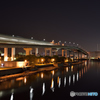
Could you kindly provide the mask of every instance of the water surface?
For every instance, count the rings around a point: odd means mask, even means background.
[[[29,76],[17,78],[3,82],[0,83],[0,100],[69,100],[73,98],[74,99],[83,99],[87,98],[89,99],[94,98],[95,100],[98,98],[96,97],[83,97],[79,96],[71,97],[70,94],[71,91],[78,92],[98,92],[98,96],[99,98],[100,88],[100,62],[89,62],[85,61],[85,62],[81,64],[68,67],[62,67],[59,69],[54,70],[46,72],[37,73]]]

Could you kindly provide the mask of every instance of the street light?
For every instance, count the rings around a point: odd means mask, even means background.
[[[71,44],[71,42],[68,43]]]
[[[42,64],[43,64],[44,61],[43,57],[41,60]]]
[[[71,42],[69,42],[69,45],[71,45]]]
[[[33,39],[33,37],[30,38]]]
[[[45,39],[42,40],[45,41]]]
[[[61,43],[61,41],[58,42]]]
[[[14,35],[11,36],[14,37]]]
[[[66,43],[66,42],[67,41],[63,42]]]
[[[75,44],[75,42],[72,43]]]
[[[79,45],[78,43],[77,46]]]

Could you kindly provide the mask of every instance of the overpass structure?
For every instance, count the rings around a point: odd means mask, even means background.
[[[77,51],[79,55],[79,53],[86,55],[88,55],[87,51],[84,50],[78,47],[74,46],[67,46],[55,44],[54,42],[49,43],[51,42],[41,41],[40,41],[32,39],[28,39],[20,37],[10,36],[0,34],[0,48],[4,48],[4,61],[7,61],[8,53],[8,48],[11,48],[11,59],[13,62],[15,55],[15,48],[22,48],[26,51],[26,55],[32,54],[31,53],[32,48],[35,48],[35,53],[36,57],[38,53],[38,48],[45,48],[45,57],[47,54],[48,49],[50,52],[50,56],[52,56],[52,51],[55,51],[56,52],[56,56],[59,49],[63,50],[62,51],[62,56],[68,57],[67,56],[67,51],[75,51],[73,52]],[[78,57],[79,59],[79,56]]]

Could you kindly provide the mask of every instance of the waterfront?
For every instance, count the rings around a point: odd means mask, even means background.
[[[23,77],[15,78],[11,80],[6,80],[8,81],[2,82],[0,84],[0,100],[54,100],[56,99],[61,100],[59,99],[68,100],[73,97],[70,97],[70,93],[71,91],[80,92],[98,92],[98,96],[99,98],[99,93],[100,87],[99,89],[100,80],[99,75],[100,77],[100,62],[89,62],[85,61],[85,62],[81,64],[68,67],[61,67],[60,69],[56,69],[51,71],[47,71],[33,74],[28,76]],[[81,100],[84,97],[80,97]],[[77,96],[73,98],[78,98]],[[95,99],[98,97],[94,97]],[[90,98],[92,97],[87,97]]]

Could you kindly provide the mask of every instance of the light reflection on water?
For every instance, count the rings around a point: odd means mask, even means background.
[[[52,77],[51,84],[51,89],[53,93],[54,91],[54,81]]]
[[[86,64],[88,63],[85,63],[85,67],[84,65],[82,66],[81,64],[81,67],[77,66],[65,67],[62,69],[54,70],[46,72],[39,73],[32,75],[18,78],[7,81],[0,83],[1,87],[0,88],[0,97],[2,97],[6,95],[7,97],[7,95],[11,95],[10,100],[13,100],[14,96],[15,93],[23,91],[23,89],[29,87],[30,86],[30,96],[30,100],[32,100],[34,97],[36,93],[34,94],[35,89],[32,88],[35,88],[41,87],[41,89],[39,88],[40,90],[39,91],[41,91],[41,94],[42,96],[45,95],[45,91],[49,92],[48,91],[50,88],[53,93],[57,87],[60,88],[63,86],[63,87],[70,86],[72,82],[74,85],[77,79],[77,83],[78,82],[80,77],[80,80],[84,73],[87,72],[88,66]],[[9,91],[12,90],[12,92],[9,92],[7,91]],[[14,94],[14,90],[16,90],[16,91]],[[28,89],[25,90],[28,91]],[[38,89],[36,91],[38,92]],[[7,92],[8,92],[9,93],[5,93]],[[50,82],[50,86],[49,85]],[[31,85],[32,85],[31,87],[30,85]],[[47,87],[48,85],[49,87]]]
[[[10,100],[13,100],[13,97],[14,93],[12,93],[11,96]]]
[[[32,100],[33,96],[33,90],[34,90],[31,86],[30,89],[30,100]]]
[[[42,91],[42,95],[44,95],[45,91],[45,83],[43,83]]]

